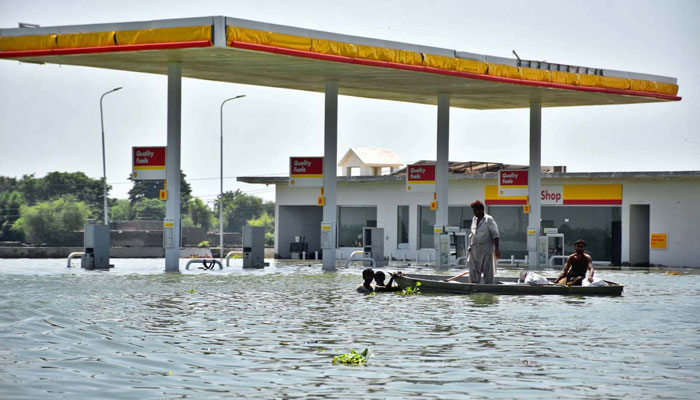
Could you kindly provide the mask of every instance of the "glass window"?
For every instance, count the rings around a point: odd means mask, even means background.
[[[436,221],[436,212],[428,206],[419,206],[419,223],[420,229],[419,248],[434,248],[434,233],[433,229]],[[448,209],[448,226],[457,226],[461,228],[469,228],[471,224],[471,220],[473,216],[472,209],[468,206],[450,206]]]
[[[612,261],[615,251],[620,251],[613,246],[620,247],[619,229],[614,228],[621,222],[621,208],[612,206],[543,206],[541,226],[545,228],[550,227],[557,228],[559,233],[564,233],[564,254],[569,254],[573,252],[573,243],[580,238],[587,241],[587,251],[592,257],[594,261]],[[488,206],[488,213],[493,216],[499,226],[501,258],[509,258],[512,253],[517,259],[522,259],[527,254],[526,245],[526,230],[528,222],[528,215],[523,213],[521,206]]]
[[[409,240],[409,206],[398,206],[397,219],[397,245],[408,244]]]
[[[507,259],[512,255],[517,259],[523,259],[528,253],[526,247],[526,232],[528,221],[528,214],[523,213],[522,206],[488,206],[487,213],[495,219],[499,230],[499,247],[501,254],[501,258]]]
[[[362,247],[362,235],[364,227],[376,227],[377,223],[376,211],[376,207],[339,207],[338,218],[338,224],[339,228],[338,235],[338,247]]]
[[[594,261],[613,261],[613,226],[617,221],[621,221],[621,207],[575,206],[556,207],[550,206],[542,208],[542,227],[553,227],[558,228],[558,232],[564,234],[565,240],[564,254],[574,253],[573,244],[577,239],[584,239],[587,243],[586,252],[590,254]]]
[[[471,223],[473,216],[472,210],[470,206],[450,206],[448,209],[448,226],[455,226],[461,229],[468,229],[471,227]]]
[[[435,217],[436,213],[433,209],[432,211],[429,206],[419,206],[419,213],[418,217],[419,221],[419,248],[434,248],[434,237],[433,230],[435,223]]]

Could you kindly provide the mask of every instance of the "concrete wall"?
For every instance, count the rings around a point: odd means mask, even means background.
[[[71,252],[81,252],[85,249],[81,247],[28,247],[7,247],[0,248],[0,258],[61,258],[66,259]],[[120,248],[110,248],[110,257],[115,258],[164,258],[164,249],[161,247],[149,247],[131,248],[124,247]],[[80,264],[79,259],[76,259],[75,263]]]
[[[130,231],[150,231],[163,230],[163,221],[137,220],[133,221],[123,221],[117,222],[115,230]]]
[[[633,181],[623,181],[622,238],[622,261],[634,262],[635,256],[630,253],[630,241],[634,239],[633,226],[630,226],[630,205],[639,204],[649,204],[649,233],[667,233],[668,249],[664,250],[649,249],[649,264],[682,267],[700,267],[700,247],[697,242],[700,237],[700,180],[696,179],[677,180]],[[647,244],[650,238],[646,238]]]
[[[295,236],[305,236],[305,240],[308,244],[308,253],[307,258],[313,258],[316,251],[320,251],[320,225],[322,221],[322,207],[316,206],[296,206],[289,205],[285,206],[277,207],[276,213],[276,217],[282,230],[276,230],[275,253],[279,258],[291,258],[289,244],[294,241]]]
[[[649,264],[683,267],[700,267],[700,247],[696,242],[700,235],[700,177],[660,178],[571,178],[543,179],[543,185],[576,184],[623,184],[623,198],[621,208],[622,230],[621,258],[623,263],[634,261],[634,257],[630,258],[630,219],[630,204],[648,204],[650,208],[650,233],[668,233],[668,250],[649,250]],[[432,198],[432,193],[406,193],[404,181],[364,182],[338,182],[338,206],[377,206],[377,226],[384,228],[385,237],[384,250],[387,257],[427,260],[431,251],[418,249],[418,205],[428,206]],[[460,179],[450,181],[449,194],[449,206],[467,206],[476,199],[484,201],[484,186],[497,184],[496,179]],[[278,184],[276,188],[276,200],[278,208],[289,205],[314,207],[319,188],[291,188],[285,184]],[[409,243],[407,249],[397,249],[397,209],[399,205],[409,206]],[[277,218],[276,223],[276,233],[288,230],[283,218]],[[346,259],[354,248],[336,250],[338,259]],[[277,236],[277,246],[288,246],[288,239]],[[277,247],[276,253],[282,254]]]

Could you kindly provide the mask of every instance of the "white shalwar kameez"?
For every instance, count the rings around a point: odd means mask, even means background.
[[[472,283],[485,283],[489,284],[494,283],[494,246],[493,239],[498,238],[499,234],[497,225],[493,217],[485,213],[484,216],[477,224],[477,216],[473,217],[471,225],[469,267],[469,275]]]

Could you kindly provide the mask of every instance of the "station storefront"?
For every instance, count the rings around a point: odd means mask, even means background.
[[[634,265],[699,266],[700,248],[694,241],[700,234],[700,171],[683,172],[611,173],[557,173],[544,175],[541,188],[541,224],[543,231],[554,229],[564,236],[562,253],[567,254],[573,252],[573,243],[578,239],[586,239],[593,260],[618,265]],[[361,249],[361,234],[364,227],[384,228],[384,254],[396,260],[430,261],[434,254],[434,239],[435,211],[430,208],[433,193],[407,193],[404,176],[384,176],[380,177],[338,177],[338,239],[336,253],[338,259],[347,259],[352,252]],[[499,197],[494,173],[478,176],[452,175],[450,182],[448,225],[468,229],[473,214],[469,205],[474,200],[484,201],[487,212],[496,218],[500,231],[501,259],[523,259],[526,254],[526,236],[528,216],[523,209],[526,197]],[[290,188],[287,179],[267,177],[252,177],[243,179],[250,183],[275,184],[277,206],[276,233],[276,255],[281,258],[290,258],[290,244],[300,237],[308,244],[309,259],[319,250],[319,229],[322,219],[321,207],[315,206],[318,188]]]
[[[587,250],[595,261],[608,261],[616,265],[621,264],[621,245],[622,237],[621,220],[622,184],[589,185],[542,185],[541,190],[541,225],[543,229],[553,230],[564,235],[564,242],[568,245],[579,239],[583,239],[588,243]],[[526,233],[528,218],[522,207],[527,203],[527,197],[499,197],[497,186],[487,185],[483,191],[487,210],[498,222],[500,234],[501,253],[521,260],[526,254]],[[568,253],[571,249],[565,248],[563,253]]]

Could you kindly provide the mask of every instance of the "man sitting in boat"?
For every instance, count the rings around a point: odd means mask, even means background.
[[[581,286],[586,276],[586,272],[590,271],[588,278],[588,282],[593,282],[594,269],[593,269],[591,256],[585,253],[586,242],[582,239],[580,239],[575,242],[575,252],[569,256],[563,269],[555,281],[557,284],[564,284],[568,286]]]
[[[363,284],[357,287],[357,291],[361,293],[366,294],[371,293],[375,291],[374,286],[372,285],[375,275],[373,269],[367,268],[362,271],[362,276],[364,281]]]
[[[385,277],[385,273],[381,271],[377,271],[374,273],[375,287],[375,292],[394,292],[400,290],[398,286],[393,286],[394,279],[396,274],[392,274],[390,279],[387,284],[384,283]]]
[[[469,246],[467,258],[467,264],[470,268],[468,273],[472,283],[480,283],[483,274],[483,283],[488,284],[494,284],[495,260],[500,259],[499,240],[499,234],[497,225],[493,217],[485,213],[484,204],[477,200],[471,204],[474,216],[472,220]],[[445,281],[453,281],[466,274],[466,272],[447,279]]]

